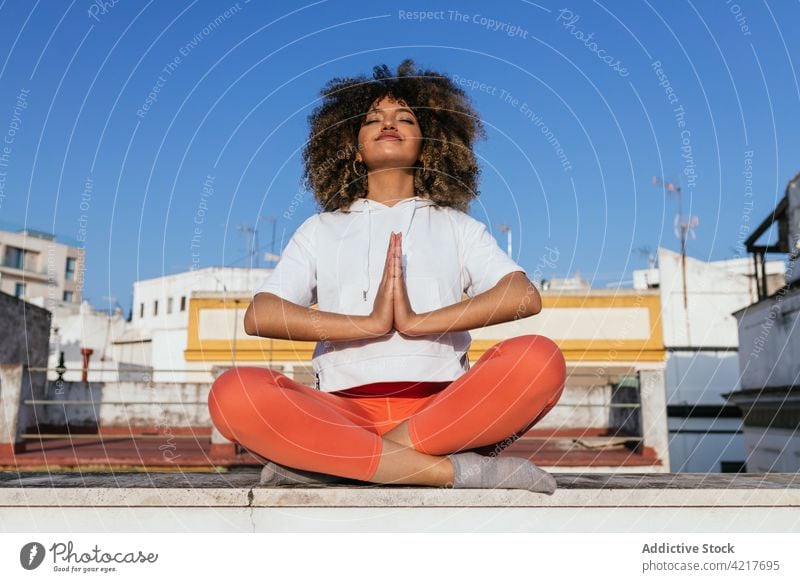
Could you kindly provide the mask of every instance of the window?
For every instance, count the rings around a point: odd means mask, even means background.
[[[71,291],[64,291],[63,294],[63,300],[68,302],[72,302],[74,293]]]
[[[69,256],[66,261],[65,279],[71,281],[75,279],[75,275],[76,259]]]
[[[186,297],[184,296],[181,297],[180,310],[181,312],[185,311],[186,307]]]
[[[154,302],[154,306],[153,315],[156,316],[158,315],[158,300],[155,300]]]
[[[22,269],[24,256],[24,250],[10,246],[6,246],[4,259],[2,265],[14,268]]]
[[[140,303],[140,313],[139,317],[140,319],[144,318],[145,303]]]
[[[33,271],[37,272],[38,253],[36,252],[10,246],[6,246],[2,264],[5,266],[23,270]]]
[[[720,461],[720,465],[721,473],[736,473],[747,472],[746,465],[746,461]]]
[[[15,286],[15,297],[20,298],[24,296],[25,292],[26,284],[22,283],[16,283]]]
[[[167,314],[168,314],[172,313],[173,305],[173,298],[171,297],[167,299]]]

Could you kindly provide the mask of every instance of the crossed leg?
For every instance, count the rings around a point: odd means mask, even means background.
[[[505,340],[487,351],[469,371],[441,392],[431,397],[426,407],[381,437],[360,405],[353,400],[318,391],[294,381],[281,373],[266,369],[245,367],[227,371],[216,380],[209,394],[209,408],[213,422],[224,436],[267,458],[290,467],[379,483],[414,484],[441,486],[453,482],[453,466],[443,455],[496,442],[524,427],[532,426],[555,404],[563,389],[565,367],[562,355],[553,342],[542,336],[529,335]]]
[[[452,480],[452,469],[446,459],[423,454],[381,437],[366,413],[356,401],[319,391],[299,383],[276,371],[252,367],[240,367],[225,372],[215,381],[209,394],[209,409],[213,423],[225,437],[268,459],[289,467],[366,481],[441,486]],[[374,399],[374,404],[379,405],[379,399]]]
[[[488,350],[465,375],[456,380],[440,393],[423,409],[383,436],[419,451],[435,455],[467,450],[481,451],[522,435],[544,417],[557,403],[564,389],[566,370],[563,354],[553,341],[541,335],[523,335],[500,342]]]

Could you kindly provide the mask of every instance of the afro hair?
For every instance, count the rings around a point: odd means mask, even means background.
[[[486,138],[485,130],[466,93],[446,76],[431,70],[417,71],[413,60],[407,58],[399,65],[396,76],[384,65],[374,66],[372,80],[365,76],[331,79],[321,91],[322,103],[309,115],[310,137],[302,154],[304,167],[302,182],[306,189],[312,191],[323,212],[346,211],[354,201],[368,195],[366,173],[355,171],[354,162],[358,146],[357,136],[369,107],[387,96],[406,105],[414,111],[421,129],[423,141],[421,156],[422,163],[414,167],[414,194],[430,199],[438,206],[448,206],[466,212],[471,201],[478,196],[477,186],[480,170],[472,147],[477,138]]]

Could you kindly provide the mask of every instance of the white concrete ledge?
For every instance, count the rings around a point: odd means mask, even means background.
[[[257,470],[218,474],[198,473],[81,473],[0,473],[0,531],[232,531],[619,531],[623,532],[652,531],[764,531],[777,532],[800,531],[800,475],[794,474],[680,474],[640,475],[556,474],[559,488],[552,496],[520,490],[459,490],[411,486],[345,485],[266,488],[258,486]]]
[[[116,489],[82,488],[25,489],[21,488],[0,489],[0,507],[31,506],[56,507],[355,507],[655,507],[800,507],[800,491],[729,489],[682,490],[678,489],[648,490],[608,489],[598,490],[560,489],[551,496],[520,490],[456,490],[408,487],[386,487],[379,489],[351,488],[281,488],[204,489],[166,488],[120,488]]]

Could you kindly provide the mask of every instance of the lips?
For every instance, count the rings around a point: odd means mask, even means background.
[[[395,132],[382,132],[376,139],[376,140],[380,140],[391,139],[399,140],[401,139],[400,135]]]

